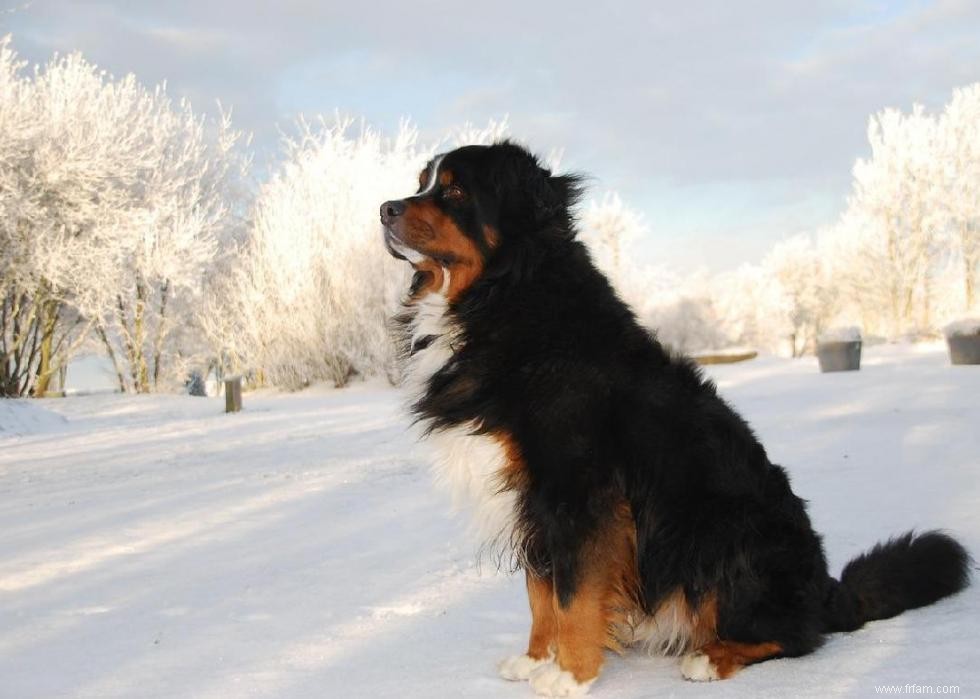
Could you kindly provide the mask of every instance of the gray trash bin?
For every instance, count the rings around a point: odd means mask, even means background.
[[[820,369],[822,373],[860,370],[862,341],[831,341],[818,343],[817,354]]]

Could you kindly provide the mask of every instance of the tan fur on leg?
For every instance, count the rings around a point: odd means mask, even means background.
[[[527,573],[527,586],[529,602],[532,615],[532,623],[527,654],[531,658],[538,660],[552,657],[556,651],[557,639],[557,620],[553,603],[554,592],[552,580],[538,578],[531,573]]]
[[[604,660],[604,649],[620,652],[622,648],[619,636],[628,618],[638,610],[638,576],[635,547],[636,536],[634,522],[628,504],[622,502],[616,509],[607,526],[582,550],[580,581],[569,603],[563,608],[555,595],[553,599],[558,634],[557,661],[560,668],[571,673],[578,682],[587,682],[597,677]]]
[[[553,603],[553,585],[550,579],[539,578],[528,571],[526,578],[529,604],[531,610],[532,622],[527,654],[508,657],[499,664],[498,669],[502,677],[509,680],[527,680],[533,671],[554,659],[557,643],[557,629]]]
[[[747,665],[759,662],[780,655],[784,649],[779,643],[771,642],[753,644],[728,641],[715,641],[706,645],[699,650],[684,657],[681,668],[683,674],[686,679],[701,681],[727,679]]]

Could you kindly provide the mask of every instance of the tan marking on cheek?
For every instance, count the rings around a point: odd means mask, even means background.
[[[422,254],[430,257],[439,256],[449,257],[453,260],[449,267],[449,286],[446,297],[451,301],[455,300],[483,273],[484,263],[483,256],[473,241],[468,238],[456,225],[449,216],[444,213],[429,200],[411,203],[405,214],[404,238],[406,243]]]
[[[436,223],[435,228],[437,232],[434,248],[439,252],[451,256],[453,261],[449,266],[450,279],[447,297],[450,301],[454,301],[482,275],[484,267],[483,256],[472,240],[459,230],[449,217],[440,212],[441,216]]]

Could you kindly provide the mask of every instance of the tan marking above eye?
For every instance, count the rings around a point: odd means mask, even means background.
[[[425,168],[420,172],[418,177],[419,185],[420,189],[424,188],[428,180],[428,175],[429,169]]]
[[[439,176],[439,182],[441,186],[446,187],[450,185],[453,180],[453,176],[451,171],[447,170],[443,170]]]

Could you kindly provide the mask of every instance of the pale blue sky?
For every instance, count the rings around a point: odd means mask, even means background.
[[[651,232],[640,248],[641,260],[686,268],[705,265],[717,270],[758,259],[774,240],[831,223],[845,203],[854,158],[864,155],[867,115],[886,106],[942,105],[954,87],[980,80],[980,3],[966,1],[908,2],[636,2],[579,4],[564,2],[319,2],[234,0],[153,2],[37,0],[23,8],[20,1],[0,0],[0,33],[12,32],[17,50],[30,61],[77,49],[115,75],[132,71],[146,84],[167,80],[173,92],[190,97],[198,108],[210,108],[216,99],[234,107],[238,125],[254,132],[261,160],[274,152],[278,127],[289,127],[298,112],[350,113],[388,130],[408,115],[429,135],[466,121],[479,123],[508,114],[514,135],[544,154],[563,147],[565,164],[593,175],[596,194],[613,188],[645,215]]]

